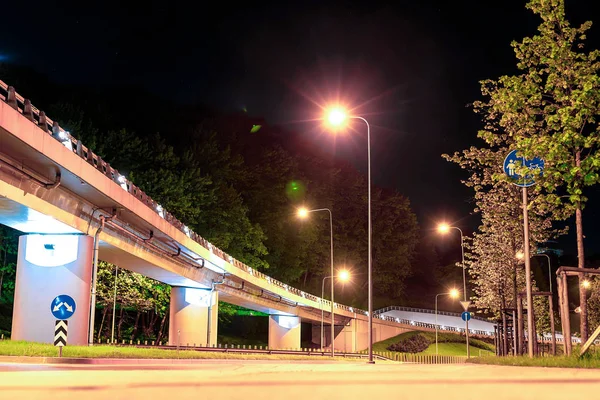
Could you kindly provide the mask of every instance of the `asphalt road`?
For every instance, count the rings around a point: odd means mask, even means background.
[[[125,366],[68,366],[13,364],[0,364],[0,399],[76,399],[81,400],[104,399],[153,399],[176,400],[189,398],[222,400],[233,399],[289,400],[344,399],[378,400],[383,399],[438,399],[445,400],[462,399],[502,399],[506,400],[525,399],[563,400],[572,398],[597,399],[600,392],[600,370],[590,370],[529,368],[469,365],[431,365],[346,363],[288,362],[215,360],[193,365],[154,365],[148,364]]]

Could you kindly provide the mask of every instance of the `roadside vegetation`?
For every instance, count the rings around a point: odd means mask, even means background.
[[[321,360],[321,357],[305,355],[281,355],[208,352],[188,350],[172,350],[153,348],[142,348],[101,345],[93,346],[64,346],[63,351],[63,357],[72,358],[104,358],[127,359],[232,359],[255,360]],[[0,356],[43,357],[58,357],[58,348],[53,345],[21,341],[7,341],[0,341]],[[344,360],[349,361],[354,360],[349,358],[335,357],[339,361]],[[332,358],[322,357],[326,361]]]
[[[511,366],[551,367],[560,368],[600,368],[600,353],[596,353],[594,354],[590,354],[583,357],[575,356],[556,356],[529,358],[528,356],[515,356],[503,357],[487,356],[469,359],[468,362],[478,364],[487,364]]]
[[[431,332],[417,331],[407,332],[380,342],[374,343],[374,351],[380,353],[392,352],[396,353],[398,352],[428,355],[432,355],[436,353],[435,346],[435,333]],[[466,350],[465,337],[457,334],[438,332],[438,354],[446,356],[467,356]],[[471,356],[478,356],[481,354],[494,354],[495,350],[493,345],[482,340],[470,338],[469,343],[471,347]]]

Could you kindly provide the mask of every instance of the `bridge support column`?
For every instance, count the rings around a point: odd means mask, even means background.
[[[218,301],[218,292],[207,289],[203,289],[183,287],[171,287],[170,310],[169,339],[169,345],[176,346],[207,346],[217,346]]]
[[[75,310],[68,320],[68,345],[86,345],[88,332],[90,300],[91,272],[93,249],[93,237],[81,235],[36,235],[24,235],[19,238],[11,339],[49,343],[53,343],[56,317],[52,314],[51,305],[56,296],[69,295],[76,304],[55,304],[58,310],[70,308]]]
[[[278,315],[269,315],[269,323],[268,346],[272,349],[297,349],[301,348],[301,325],[300,318],[296,316]]]
[[[335,350],[345,352],[354,352],[358,351],[357,344],[357,319],[351,319],[347,325],[343,326],[335,326]]]

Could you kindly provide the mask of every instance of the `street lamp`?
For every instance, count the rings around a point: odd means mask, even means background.
[[[329,208],[325,208],[309,210],[304,207],[297,209],[297,216],[302,219],[307,218],[309,213],[325,211],[329,212],[330,232],[330,277],[334,276],[334,269],[333,240],[333,234],[332,213]],[[331,325],[332,327],[331,332],[332,354],[332,358],[334,355],[334,349],[333,345],[334,341],[334,283],[332,278],[331,291]],[[321,304],[322,313],[323,317],[323,306]],[[323,334],[321,334],[321,342],[322,340]],[[324,286],[324,279],[323,284]],[[322,349],[322,342],[321,347]]]
[[[456,289],[451,289],[450,292],[440,293],[441,294],[436,294],[435,299],[435,334],[436,354],[437,357],[438,353],[438,321],[437,317],[438,313],[438,296],[443,295],[449,295],[452,299],[456,299],[459,295],[459,291]]]
[[[321,350],[323,349],[324,335],[324,310],[322,306],[321,307],[322,314],[321,319],[321,323],[320,346]],[[341,270],[338,274],[338,280],[345,283],[350,279],[350,273],[346,270]],[[332,290],[331,306],[332,312],[332,323],[331,327],[333,333],[334,332],[333,303],[334,305],[333,288]],[[322,281],[322,294],[321,299],[324,300],[324,288],[326,279],[334,278],[334,276],[325,276]],[[331,341],[332,349],[332,358],[334,355],[334,334],[332,334],[332,343]],[[334,285],[334,279],[332,279],[332,289]]]
[[[325,119],[331,127],[338,129],[342,128],[349,119],[358,119],[364,122],[367,127],[367,142],[368,164],[367,174],[368,178],[368,343],[368,363],[374,363],[373,356],[373,296],[372,273],[372,229],[371,206],[371,156],[370,133],[370,126],[367,120],[361,116],[351,115],[342,107],[337,106],[329,108],[326,112]]]
[[[591,286],[591,282],[588,280],[586,279],[582,281],[582,287],[585,289],[589,289]]]
[[[458,227],[452,226],[446,223],[440,223],[437,228],[438,232],[442,234],[448,234],[451,229],[456,229],[460,233],[461,245],[462,264],[463,280],[463,295],[465,304],[467,304],[466,274],[466,270],[464,254],[464,239],[462,230]],[[465,323],[466,329],[465,328],[466,337],[467,357],[470,358],[469,337],[468,319]]]

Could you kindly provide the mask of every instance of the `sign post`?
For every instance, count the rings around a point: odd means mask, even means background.
[[[503,168],[507,176],[511,179],[513,184],[522,188],[522,204],[524,223],[523,249],[525,266],[527,302],[528,311],[527,315],[528,349],[529,357],[533,359],[534,353],[534,342],[535,338],[533,333],[534,329],[533,299],[532,292],[529,233],[527,188],[535,184],[535,172],[542,174],[544,167],[544,161],[540,158],[536,157],[531,160],[526,159],[518,154],[517,150],[513,150],[507,156],[504,161]],[[529,169],[530,173],[523,175],[516,172],[521,167]]]
[[[465,331],[466,337],[466,339],[467,357],[470,358],[469,336],[469,330],[468,326],[469,326],[468,322],[471,318],[470,317],[470,313],[468,313],[468,309],[471,305],[471,301],[466,300],[464,301],[460,301],[461,307],[462,305],[464,312],[460,315],[464,322],[465,321],[466,327]],[[469,315],[467,319],[465,319],[464,315],[465,313]]]
[[[59,357],[62,357],[62,346],[66,346],[67,342],[68,330],[68,321],[64,320],[56,320],[55,325],[54,342],[54,346],[59,347]]]
[[[63,294],[55,297],[50,304],[50,310],[53,315],[57,319],[55,323],[54,338],[54,346],[59,347],[59,357],[62,357],[62,348],[67,345],[68,331],[68,323],[67,319],[73,316],[76,310],[76,304],[74,300],[71,296]]]

